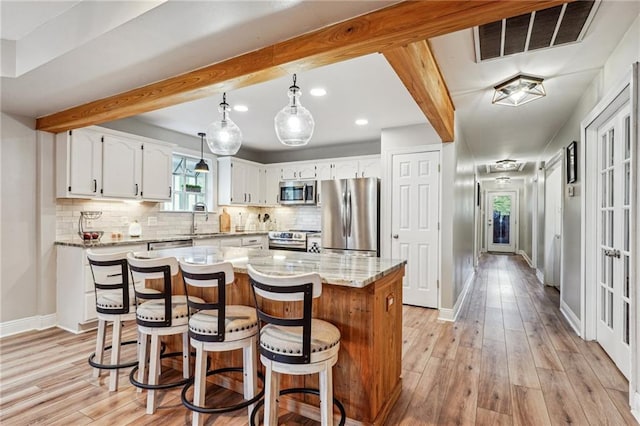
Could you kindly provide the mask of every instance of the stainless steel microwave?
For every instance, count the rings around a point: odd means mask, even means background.
[[[316,205],[316,180],[310,180],[308,181],[280,181],[279,203],[283,205]]]

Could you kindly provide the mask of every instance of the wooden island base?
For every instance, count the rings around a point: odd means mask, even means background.
[[[344,405],[347,416],[347,424],[358,425],[382,425],[401,392],[402,305],[402,279],[404,275],[404,265],[363,288],[324,284],[320,298],[314,300],[313,316],[333,323],[342,332],[338,362],[333,369],[334,396]],[[315,419],[319,419],[319,402],[316,396],[292,395],[281,399],[282,408]],[[228,304],[254,305],[247,274],[236,273],[236,282],[228,291]],[[227,353],[210,354],[211,369],[242,365],[241,350]],[[282,376],[281,389],[300,387],[318,388],[318,375]],[[273,305],[272,313],[300,314],[302,307],[290,303]],[[235,376],[218,377],[214,380],[222,386],[241,392],[241,384]],[[182,278],[178,277],[174,283],[175,294],[183,294]],[[172,337],[167,342],[175,351],[180,349],[180,338]]]

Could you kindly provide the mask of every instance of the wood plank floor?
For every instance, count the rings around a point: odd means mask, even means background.
[[[628,383],[597,343],[583,341],[575,335],[558,310],[559,295],[556,290],[540,286],[532,271],[519,256],[485,255],[458,321],[454,323],[437,321],[437,311],[408,306],[404,306],[403,353],[403,391],[388,420],[387,425],[553,425],[561,424],[590,425],[637,425],[628,408]],[[86,360],[94,345],[95,332],[73,335],[57,328],[0,339],[0,424],[5,425],[45,424],[50,425],[107,425],[148,424],[181,425],[190,423],[190,413],[182,407],[178,390],[160,392],[160,409],[153,415],[145,415],[145,393],[139,393],[128,383],[128,372],[121,372],[119,392],[108,392],[107,374],[95,380]],[[247,425],[246,411],[206,417],[206,425]],[[290,425],[314,425],[319,423],[282,411],[279,422]],[[238,398],[234,393],[217,389],[211,396],[218,401]],[[125,326],[125,336],[135,335],[135,325]]]

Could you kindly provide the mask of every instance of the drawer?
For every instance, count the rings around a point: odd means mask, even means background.
[[[221,247],[241,247],[242,245],[242,239],[240,238],[223,238],[225,239],[221,239],[220,244]]]
[[[262,245],[262,237],[258,236],[254,236],[256,237],[246,237],[242,238],[242,246],[251,246]]]

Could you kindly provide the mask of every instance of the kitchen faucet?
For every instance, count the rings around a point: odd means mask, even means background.
[[[206,204],[203,202],[198,202],[194,204],[192,212],[191,234],[195,234],[197,230],[197,226],[195,218],[196,217],[196,213],[200,212],[204,213],[205,217],[205,221],[208,221],[208,210]]]

